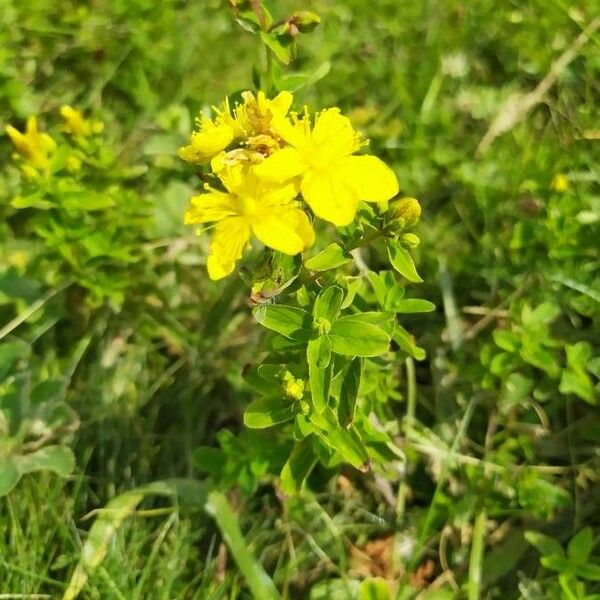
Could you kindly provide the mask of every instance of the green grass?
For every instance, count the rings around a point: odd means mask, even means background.
[[[523,540],[525,529],[543,530],[564,543],[585,525],[598,527],[598,402],[600,309],[598,242],[600,222],[597,107],[600,101],[600,47],[597,34],[580,48],[541,101],[480,157],[477,148],[510,94],[531,92],[595,16],[595,3],[462,1],[402,3],[392,0],[315,1],[302,3],[277,2],[278,16],[300,7],[320,13],[323,25],[301,39],[296,67],[310,73],[330,63],[328,75],[296,94],[297,106],[340,106],[370,138],[372,148],[396,169],[403,194],[418,197],[423,207],[418,269],[425,281],[418,294],[438,304],[437,312],[422,316],[407,315],[405,323],[429,354],[415,369],[416,392],[402,380],[386,410],[390,423],[401,422],[401,444],[407,455],[405,479],[393,467],[366,475],[320,469],[311,476],[308,497],[281,502],[266,477],[249,497],[235,491],[231,495],[249,551],[261,562],[284,598],[351,598],[364,571],[414,584],[416,572],[431,559],[434,572],[421,583],[444,589],[455,598],[562,598],[556,574],[540,565],[537,552]],[[110,281],[129,281],[124,301],[87,303],[85,288],[74,284],[28,313],[42,291],[68,279],[68,267],[23,229],[23,221],[7,203],[16,186],[8,139],[0,139],[0,342],[25,340],[32,352],[19,366],[19,390],[28,390],[39,381],[58,378],[80,425],[55,434],[74,448],[78,468],[67,482],[47,473],[27,475],[0,503],[0,594],[43,594],[59,598],[76,564],[92,520],[85,516],[119,494],[148,482],[178,477],[204,477],[194,461],[194,448],[216,444],[217,430],[241,431],[241,412],[251,397],[241,382],[242,365],[252,362],[259,334],[252,324],[240,281],[208,283],[203,266],[206,246],[181,225],[182,210],[199,182],[174,153],[187,136],[197,109],[218,103],[225,94],[252,87],[251,68],[262,56],[253,38],[240,30],[222,2],[111,1],[80,5],[76,2],[3,0],[0,39],[0,121],[18,124],[33,113],[49,128],[63,102],[94,112],[106,121],[106,146],[116,153],[119,168],[144,166],[122,188],[147,203],[142,212],[123,215],[128,242],[141,249],[139,261],[117,272],[113,263],[99,269]],[[249,598],[245,579],[222,542],[217,526],[204,512],[149,498],[120,528],[100,568],[92,574],[81,597],[93,599]],[[398,570],[363,559],[369,541],[386,539],[395,535]],[[24,248],[34,257],[25,267],[8,268],[13,253]],[[580,364],[565,349],[584,341],[591,355]],[[15,432],[0,421],[0,451],[10,447]],[[530,312],[546,302],[556,309],[549,321]],[[551,189],[556,174],[567,176],[567,191]],[[598,583],[589,580],[586,593],[599,593]],[[415,597],[416,590],[405,584],[402,597]],[[588,379],[593,400],[585,400]]]

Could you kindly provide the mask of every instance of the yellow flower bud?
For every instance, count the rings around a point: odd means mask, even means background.
[[[414,225],[419,219],[421,215],[421,208],[419,203],[415,198],[409,197],[405,197],[391,203],[388,212],[389,220],[395,220],[402,219],[406,227]]]
[[[550,189],[557,192],[563,192],[567,190],[569,186],[568,178],[562,173],[557,173],[553,178],[550,185]]]
[[[291,372],[286,371],[283,375],[283,390],[286,396],[295,400],[301,400],[303,397],[305,387],[304,382],[300,379],[295,378]]]
[[[74,155],[69,155],[66,160],[66,167],[69,172],[74,173],[80,170],[82,162],[78,157]]]

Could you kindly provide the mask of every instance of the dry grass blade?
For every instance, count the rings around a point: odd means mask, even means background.
[[[542,101],[544,97],[563,71],[576,57],[582,48],[600,27],[600,17],[596,17],[588,26],[559,57],[552,65],[548,73],[537,86],[534,90],[528,93],[516,93],[509,97],[500,109],[479,144],[476,153],[478,157],[482,156],[489,148],[496,138],[507,132],[524,119],[531,110]]]

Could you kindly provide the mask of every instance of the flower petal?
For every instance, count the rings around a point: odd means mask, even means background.
[[[344,183],[354,191],[360,200],[376,202],[383,202],[388,200],[398,193],[399,185],[395,174],[385,163],[375,156],[367,155],[351,156],[346,158],[341,162],[337,175]]]
[[[230,195],[217,191],[212,191],[208,193],[198,195],[191,198],[189,206],[184,215],[184,224],[199,224],[214,221],[219,221],[227,217],[235,214],[235,208]]]
[[[178,154],[184,161],[196,164],[203,164],[207,162],[214,156],[226,148],[233,140],[235,136],[234,128],[228,124],[214,126],[208,119],[203,126],[201,131],[192,133],[190,139],[190,144],[179,149]]]
[[[317,216],[339,226],[345,226],[352,222],[356,213],[359,200],[355,192],[334,174],[324,174],[309,170],[305,175],[301,184],[301,190],[303,197]]]
[[[291,92],[283,90],[276,97],[271,100],[272,105],[280,112],[285,115],[289,110],[292,104],[293,100],[293,96]]]
[[[250,228],[245,218],[238,217],[227,217],[218,223],[215,229],[211,243],[211,251],[207,261],[207,266],[209,277],[213,280],[217,280],[227,276],[232,272],[235,266],[235,262],[241,258],[244,248],[248,242],[250,235]]]
[[[307,215],[301,210],[291,205],[279,207],[276,211],[265,211],[252,222],[253,233],[262,243],[271,248],[290,255],[298,254],[314,243],[315,235]]]
[[[325,161],[340,159],[353,153],[360,148],[359,136],[354,130],[349,119],[341,114],[338,108],[332,108],[322,111],[316,118],[315,125],[313,130],[312,137],[313,144],[322,160]]]
[[[277,151],[262,162],[254,167],[254,171],[259,178],[269,181],[284,182],[302,173],[306,170],[307,166],[302,160],[299,152],[294,148],[289,147]]]

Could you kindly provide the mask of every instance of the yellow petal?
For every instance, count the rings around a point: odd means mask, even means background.
[[[307,215],[299,209],[292,206],[283,206],[271,211],[264,211],[260,216],[256,216],[252,223],[252,228],[255,235],[262,243],[271,248],[290,255],[298,254],[314,243],[315,234]]]
[[[337,175],[344,183],[354,191],[360,200],[376,202],[384,202],[395,196],[399,190],[399,185],[395,174],[385,163],[375,156],[366,155],[362,156],[351,156],[346,158],[341,162]]]
[[[214,221],[219,221],[227,217],[235,214],[231,196],[222,192],[212,191],[211,192],[192,197],[190,201],[190,205],[184,215],[184,224],[199,224]]]
[[[190,140],[190,145],[181,149],[179,153],[180,157],[189,162],[189,157],[194,157],[194,162],[204,163],[208,161],[227,147],[234,140],[234,129],[229,125],[219,125],[217,126],[204,127],[202,131],[192,133]]]
[[[324,162],[340,159],[351,154],[357,150],[360,146],[358,135],[354,130],[349,119],[341,114],[338,108],[330,108],[322,112],[317,116],[312,135],[313,144],[318,153],[319,158]]]
[[[296,197],[299,191],[298,181],[295,179],[287,183],[278,185],[259,181],[256,193],[257,199],[262,206],[275,207],[282,205],[289,205],[292,200]]]
[[[274,107],[284,115],[288,112],[292,104],[293,100],[293,95],[288,91],[281,91],[271,102]]]
[[[290,148],[279,150],[254,167],[254,171],[259,178],[269,181],[282,182],[286,181],[302,173],[306,170],[307,166],[302,159],[300,153],[294,148]]]
[[[304,175],[301,185],[301,190],[303,197],[317,216],[338,226],[345,226],[352,222],[356,213],[359,200],[356,194],[352,189],[345,185],[343,181],[329,174],[323,174],[311,170]]]
[[[308,119],[301,119],[293,124],[288,118],[281,114],[274,114],[271,120],[270,129],[273,133],[290,145],[297,148],[302,148],[308,144],[310,137],[310,129]]]
[[[235,266],[235,262],[241,258],[244,249],[250,237],[250,229],[246,220],[239,217],[228,217],[218,223],[215,229],[211,243],[211,251],[207,261],[207,266],[209,277],[213,280],[217,280],[227,276],[232,272]]]
[[[8,124],[5,128],[7,134],[16,148],[20,153],[24,154],[28,153],[30,148],[29,143],[26,137],[14,127]]]

